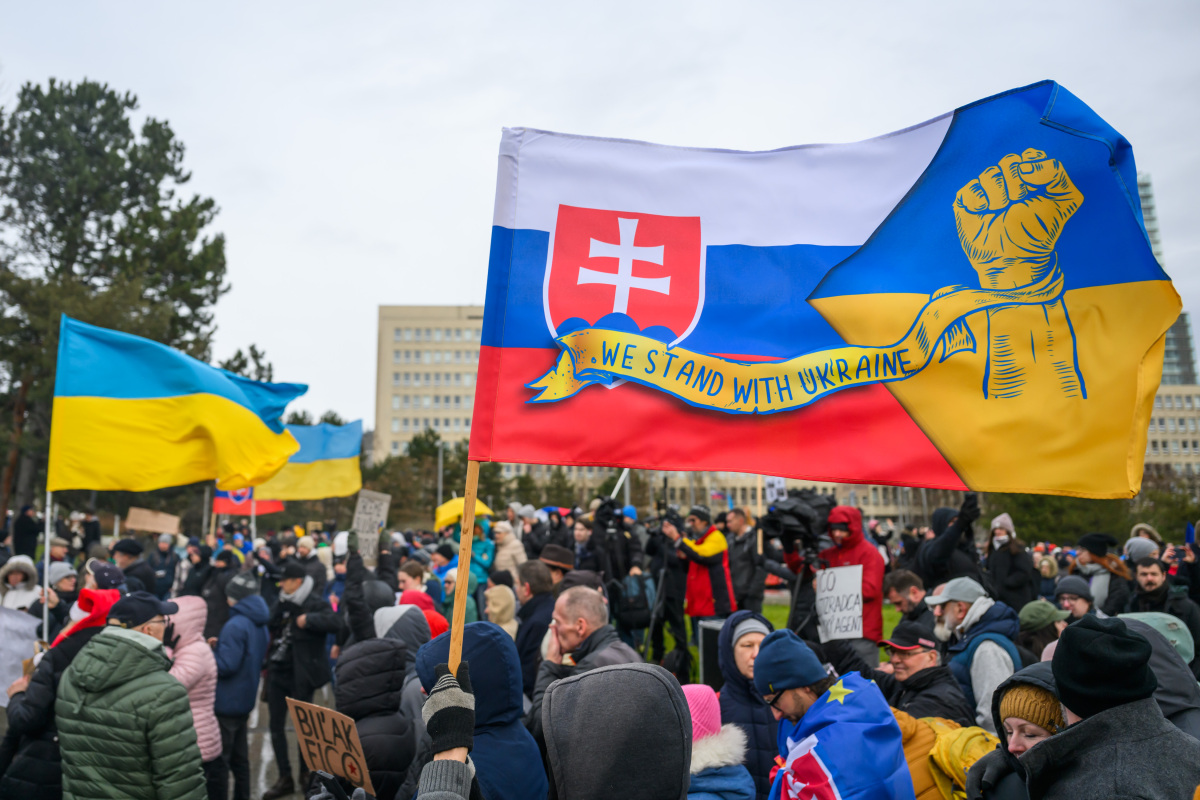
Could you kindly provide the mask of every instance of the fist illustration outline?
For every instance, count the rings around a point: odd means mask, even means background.
[[[953,206],[957,232],[963,250],[978,276],[980,288],[996,291],[1012,291],[1035,285],[1058,271],[1056,245],[1064,227],[1085,199],[1061,163],[1040,150],[1029,148],[1018,154],[1009,154],[958,190]],[[1077,344],[1064,298],[1060,295],[1049,302],[998,307],[987,310],[988,350],[983,382],[985,398],[1019,398],[1033,382],[1057,385],[1066,397],[1087,398],[1085,383],[1078,363]]]

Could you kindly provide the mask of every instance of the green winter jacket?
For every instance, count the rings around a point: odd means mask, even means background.
[[[64,800],[102,800],[119,796],[133,800],[206,800],[205,782],[187,693],[182,684],[168,673],[170,662],[157,639],[138,632],[110,626],[97,635],[80,651],[61,679],[55,708],[62,759]]]

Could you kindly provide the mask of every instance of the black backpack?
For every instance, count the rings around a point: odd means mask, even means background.
[[[655,599],[655,591],[652,579],[644,575],[628,576],[621,583],[611,582],[609,588],[609,594],[616,599],[614,614],[623,627],[629,630],[645,629],[649,626]]]

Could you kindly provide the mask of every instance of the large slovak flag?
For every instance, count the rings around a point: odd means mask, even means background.
[[[1138,200],[1136,169],[1130,144],[1088,106],[1057,84],[1046,81],[989,98],[908,129],[853,144],[799,146],[764,152],[695,149],[511,128],[502,137],[470,457],[476,460],[674,470],[726,470],[820,480],[1126,498],[1139,489],[1147,426],[1161,372],[1165,332],[1181,309],[1177,293],[1150,250]]]

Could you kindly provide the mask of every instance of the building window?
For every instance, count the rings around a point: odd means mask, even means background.
[[[404,395],[402,399],[402,407],[406,409],[410,407],[410,395]]]
[[[1186,455],[1190,455],[1189,444],[1188,440],[1182,440],[1181,444],[1182,454]]]
[[[433,396],[433,408],[441,408],[441,402],[440,404],[441,397],[439,396]]]
[[[416,329],[415,332],[415,340],[418,341],[422,341],[422,330],[420,329]]]
[[[397,350],[393,350],[393,363],[401,363],[401,351]]]
[[[469,329],[464,329],[464,340],[471,341],[474,337],[474,329],[467,328]]]
[[[391,418],[391,430],[394,434],[400,432],[400,422],[398,418]]]
[[[1158,441],[1154,439],[1151,443],[1151,450],[1156,456],[1159,451]]]
[[[391,441],[391,453],[394,455],[398,454],[400,450],[400,443],[397,441]]]
[[[422,407],[429,408],[431,405],[431,396],[424,396],[422,399]]]
[[[433,428],[435,429],[439,429],[440,427],[440,418],[434,418],[433,421]]]
[[[757,504],[758,500],[757,495],[757,486],[753,487],[750,487],[750,502],[756,504]]]
[[[453,377],[453,384],[456,386],[462,386],[462,377],[461,373],[455,373]]]
[[[512,464],[504,464],[504,472],[505,476],[512,476]]]
[[[1180,451],[1179,442],[1178,440],[1172,440],[1172,454],[1179,454]]]
[[[594,474],[594,467],[590,466],[589,465],[586,469],[587,475],[588,477],[592,477]]]
[[[425,386],[431,386],[431,377],[430,373],[424,373],[424,378],[423,378]]]
[[[461,424],[461,420],[456,417],[453,421],[453,430],[460,430]]]
[[[443,428],[447,428],[446,429],[450,428],[451,421],[450,418],[445,418],[443,421]]]
[[[424,418],[426,419],[423,419],[423,425],[424,429],[429,429],[430,427],[430,421],[428,418]]]
[[[1191,395],[1183,396],[1184,406],[1187,410],[1193,410],[1193,398]]]
[[[470,430],[471,422],[472,421],[468,418],[463,420],[463,424],[464,430]]]
[[[674,503],[676,500],[676,487],[669,487],[668,492],[669,502]]]
[[[413,333],[411,328],[405,328],[403,334],[404,341],[411,341],[413,338]]]
[[[463,375],[463,385],[469,387],[472,385],[473,377],[470,373]]]
[[[871,491],[870,493],[871,499],[871,503],[874,507],[879,505],[879,492],[878,487],[871,487]]]
[[[441,386],[441,373],[433,373],[433,386]]]
[[[458,409],[462,407],[461,398],[460,394],[453,397],[453,404],[454,408]]]
[[[424,337],[427,342],[432,340],[432,333],[431,329],[424,329]]]
[[[402,341],[402,330],[398,328],[394,329],[393,336],[394,341]]]
[[[462,329],[455,329],[454,334],[454,338],[457,342],[462,340]]]
[[[1151,417],[1149,424],[1148,433],[1157,433],[1157,424],[1155,418]]]
[[[454,353],[454,363],[461,363],[462,359],[462,351],[457,349]]]
[[[1163,408],[1163,402],[1161,396],[1156,396],[1155,401],[1155,409],[1159,409]]]
[[[441,363],[442,359],[442,351],[433,351],[433,363]]]
[[[432,363],[432,355],[431,351],[424,351],[422,359],[423,363],[428,364]]]
[[[402,430],[407,433],[410,428],[410,418],[402,418]],[[415,423],[415,419],[413,422]]]
[[[392,406],[393,410],[400,409],[400,395],[392,395]]]
[[[1167,418],[1167,431],[1173,434],[1176,430],[1175,425],[1175,418]]]
[[[393,373],[393,386],[397,386],[400,385],[400,373]]]

